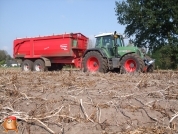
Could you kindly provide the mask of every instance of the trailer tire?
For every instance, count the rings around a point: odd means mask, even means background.
[[[84,56],[83,63],[82,63],[84,68],[84,72],[88,72],[86,71],[93,72],[98,72],[96,71],[100,72],[105,73],[109,70],[108,69],[107,59],[103,58],[101,54],[99,52],[95,51],[91,51],[89,52]]]
[[[27,59],[23,61],[21,67],[22,71],[32,71],[33,69],[33,61]]]
[[[39,59],[35,60],[35,61],[33,65],[33,70],[35,71],[39,71],[37,72],[41,71],[42,72],[47,70],[47,69],[43,60],[42,59]]]
[[[121,73],[132,73],[139,72],[143,72],[144,66],[144,62],[142,58],[141,60],[141,57],[134,53],[130,53],[132,54],[128,54],[123,57],[120,63],[121,63],[120,72]]]

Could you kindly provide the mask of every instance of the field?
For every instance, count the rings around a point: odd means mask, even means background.
[[[19,134],[48,134],[52,133],[59,134],[147,134],[173,134],[178,133],[178,74],[172,71],[152,73],[130,74],[126,74],[108,73],[104,74],[100,73],[84,73],[80,71],[73,71],[39,72],[22,72],[17,69],[4,69],[0,68],[0,123],[2,123],[7,116],[12,115],[16,116],[18,125]],[[4,129],[1,125],[0,128],[0,133],[3,133]],[[7,134],[12,134],[16,132],[10,130]]]

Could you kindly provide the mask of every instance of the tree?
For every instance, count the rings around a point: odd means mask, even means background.
[[[135,37],[134,41],[137,46],[144,46],[148,44],[150,48],[154,49],[159,46],[170,45],[177,44],[178,40],[178,8],[177,4],[178,0],[125,0],[121,2],[116,2],[116,8],[115,8],[117,19],[119,24],[124,25],[126,25],[125,33],[128,37],[132,36],[136,36]]]
[[[156,59],[157,59],[156,62],[156,67],[158,67],[160,69],[178,69],[178,45],[167,45],[163,46],[159,48],[154,50],[152,54],[152,57]]]
[[[0,50],[0,61],[5,60],[6,60],[6,58],[7,52],[4,50]]]
[[[12,59],[10,55],[4,50],[0,50],[0,64],[3,64],[7,62],[7,61]]]

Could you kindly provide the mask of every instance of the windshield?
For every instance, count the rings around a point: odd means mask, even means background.
[[[113,42],[112,44],[112,39],[110,35],[108,36],[103,36],[103,38],[102,42],[103,46],[112,46]]]

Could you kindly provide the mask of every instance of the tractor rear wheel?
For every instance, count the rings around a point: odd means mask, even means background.
[[[35,60],[35,61],[33,65],[33,70],[36,71],[43,71],[41,72],[46,71],[46,69],[44,61],[42,59],[39,59]]]
[[[32,71],[33,69],[33,61],[27,59],[23,61],[21,67],[22,71]]]
[[[108,69],[107,59],[103,58],[101,54],[99,52],[95,51],[91,51],[87,53],[84,57],[83,62],[84,72],[88,71],[91,72],[98,72],[96,71],[105,73],[109,70]]]
[[[143,72],[144,64],[143,60],[138,55],[134,53],[130,54],[128,54],[123,57],[120,63],[121,63],[120,73],[130,73],[139,72]]]

